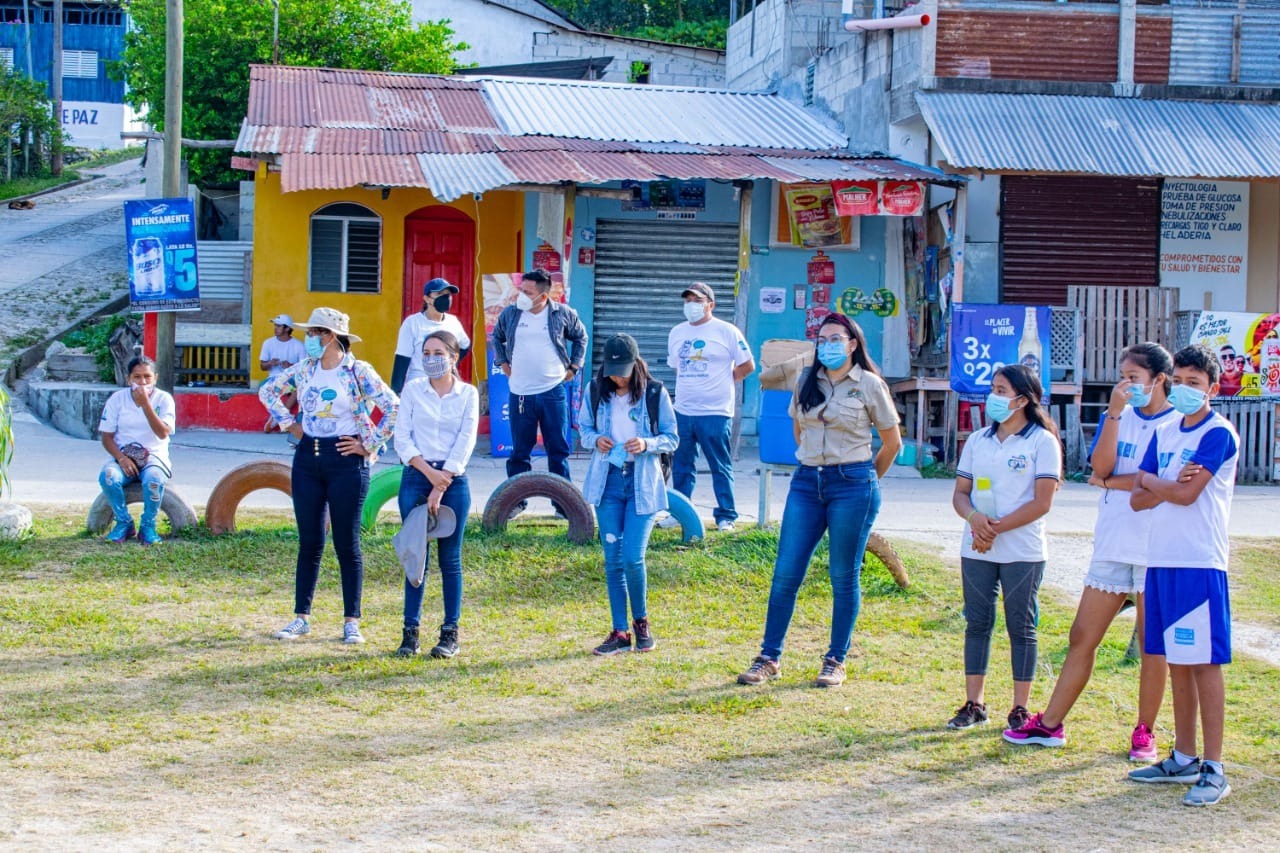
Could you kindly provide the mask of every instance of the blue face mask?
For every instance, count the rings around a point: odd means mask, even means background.
[[[844,342],[835,341],[819,345],[817,349],[817,356],[822,365],[829,369],[837,369],[844,365],[848,358]]]
[[[1141,408],[1149,404],[1151,400],[1151,392],[1148,388],[1138,385],[1131,385],[1129,391],[1129,404],[1134,408]]]
[[[1168,400],[1175,410],[1183,415],[1190,415],[1195,413],[1203,407],[1206,397],[1205,393],[1185,385],[1175,385],[1168,396]]]
[[[304,340],[304,346],[308,356],[314,358],[320,358],[323,354],[325,347],[321,341],[319,336],[314,336],[308,335]]]
[[[985,406],[986,416],[996,423],[1001,423],[1008,419],[1012,412],[1011,407],[1012,399],[1001,396],[993,392],[987,395]]]

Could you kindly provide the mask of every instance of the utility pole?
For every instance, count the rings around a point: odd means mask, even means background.
[[[53,13],[53,31],[51,85],[52,109],[54,120],[54,128],[51,141],[51,156],[50,171],[55,176],[61,176],[63,168],[63,152],[61,135],[63,103],[63,0],[54,0]]]
[[[184,35],[183,30],[183,0],[166,0],[166,76],[164,122],[163,194],[167,198],[185,197],[181,170],[182,138],[183,78]],[[158,312],[156,329],[157,383],[163,390],[173,393],[175,382],[174,356],[176,319],[173,312]]]

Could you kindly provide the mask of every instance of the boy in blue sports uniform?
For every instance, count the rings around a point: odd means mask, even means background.
[[[1170,758],[1128,775],[1134,781],[1148,783],[1177,783],[1193,785],[1182,801],[1189,806],[1213,805],[1231,792],[1222,765],[1225,689],[1222,665],[1231,662],[1230,613],[1227,578],[1229,547],[1227,528],[1238,457],[1238,437],[1231,423],[1210,409],[1210,400],[1219,391],[1220,363],[1207,347],[1193,344],[1174,355],[1173,387],[1168,399],[1182,417],[1159,427],[1133,480],[1131,507],[1152,512],[1145,600],[1145,652],[1167,656],[1171,676],[1175,724],[1175,746]],[[1203,759],[1196,757],[1197,704],[1203,733]]]

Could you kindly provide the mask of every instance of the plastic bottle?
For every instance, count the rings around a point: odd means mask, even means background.
[[[994,496],[989,478],[979,476],[975,481],[974,488],[971,494],[971,503],[977,511],[991,518],[996,518],[996,506]]]

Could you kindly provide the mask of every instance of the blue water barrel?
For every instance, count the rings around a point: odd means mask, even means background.
[[[761,396],[761,413],[758,421],[760,458],[762,462],[772,464],[795,465],[797,447],[794,437],[793,422],[787,411],[791,400],[792,392],[783,390],[763,390]]]

